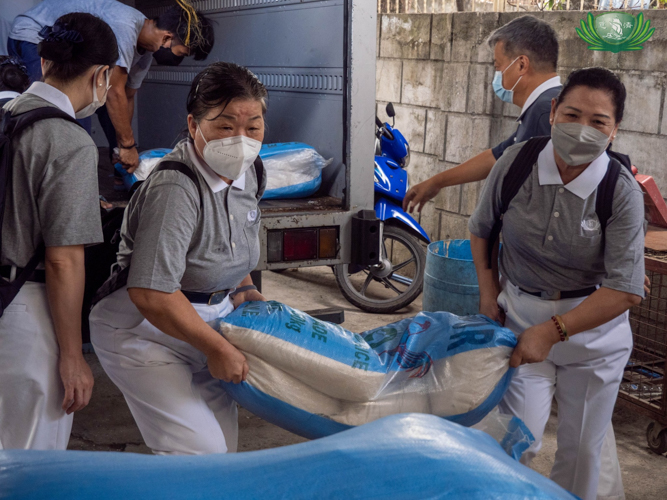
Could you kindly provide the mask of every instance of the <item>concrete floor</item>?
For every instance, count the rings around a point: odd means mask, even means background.
[[[70,449],[85,450],[104,450],[149,453],[120,393],[105,375],[94,354],[88,354],[87,358],[93,369],[96,385],[90,405],[75,416]],[[289,271],[279,274],[268,272],[263,274],[263,294],[270,299],[275,299],[303,310],[309,310],[328,307],[339,307],[345,310],[346,320],[343,326],[353,331],[358,332],[384,325],[401,318],[417,314],[421,309],[421,297],[399,314],[389,315],[375,315],[362,312],[347,303],[338,290],[332,272],[327,268],[313,268]],[[647,447],[645,433],[649,419],[621,408],[617,408],[613,419],[616,435],[619,458],[623,473],[627,500],[667,500],[667,457],[653,454]],[[239,451],[249,451],[276,447],[306,441],[301,438],[264,421],[241,408],[239,415]],[[541,474],[548,475],[556,448],[555,436],[556,420],[554,411],[550,419],[545,433],[543,449],[535,460],[533,466]]]

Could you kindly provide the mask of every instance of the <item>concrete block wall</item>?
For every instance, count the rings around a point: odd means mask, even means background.
[[[397,114],[396,124],[410,142],[412,155],[409,171],[411,186],[441,171],[451,168],[501,141],[515,130],[519,108],[502,102],[495,97],[491,85],[493,76],[492,53],[485,41],[491,32],[523,13],[462,12],[442,14],[386,14],[378,16],[377,113],[382,120],[387,120],[384,108],[387,102],[393,102]],[[619,73],[628,91],[625,114],[614,148],[629,155],[642,173],[654,176],[663,195],[667,197],[667,170],[664,165],[667,154],[667,103],[665,99],[667,84],[667,11],[654,10],[643,12],[657,30],[641,51],[618,53],[590,51],[574,30],[586,12],[550,12],[533,14],[552,24],[559,35],[560,47],[559,73],[563,79],[574,69],[590,66],[604,66]],[[418,218],[433,240],[468,237],[467,220],[477,204],[482,182],[469,185],[447,188],[428,204]]]

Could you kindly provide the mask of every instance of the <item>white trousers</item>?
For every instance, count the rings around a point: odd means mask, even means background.
[[[165,334],[145,320],[130,300],[127,290],[123,288],[103,300],[95,306],[90,316],[91,338],[96,353],[106,373],[122,392],[145,441],[155,454],[201,454],[233,452],[237,450],[238,434],[237,405],[224,390],[219,381],[210,374],[204,354],[187,343]],[[192,304],[205,322],[228,314],[234,309],[232,303],[226,298],[221,304],[211,306],[200,304]]]
[[[521,460],[527,465],[540,449],[544,431],[554,396],[558,405],[557,451],[550,478],[558,484],[585,500],[596,500],[600,476],[601,452],[607,434],[606,443],[614,448],[605,450],[605,480],[613,483],[614,487],[605,485],[605,494],[609,494],[621,484],[613,434],[610,430],[612,415],[622,375],[632,349],[632,337],[627,312],[604,325],[573,336],[569,342],[556,344],[544,362],[520,366],[516,371],[507,393],[499,407],[502,412],[513,414],[524,421],[537,440],[525,453]],[[506,326],[518,334],[532,326],[549,320],[553,315],[566,313],[581,303],[583,298],[554,301],[544,300],[522,292],[509,282],[505,282],[497,302],[507,313]]]
[[[0,318],[0,449],[53,449],[66,450],[69,441],[74,415],[67,415],[61,406],[64,398],[64,389],[59,373],[59,348],[47,299],[45,284],[27,282]]]

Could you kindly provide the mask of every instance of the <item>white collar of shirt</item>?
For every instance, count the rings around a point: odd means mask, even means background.
[[[563,187],[580,198],[585,200],[595,191],[607,172],[609,161],[609,157],[605,151],[599,157],[594,160],[580,175]],[[540,185],[562,185],[563,183],[556,163],[552,141],[550,140],[547,145],[541,152],[538,157],[538,179]]]
[[[189,156],[202,175],[210,188],[215,194],[230,186],[226,182],[219,177],[211,168],[200,160],[194,148],[193,144],[189,142],[187,145]],[[245,190],[245,173],[236,180],[232,182],[231,186],[241,190]]]
[[[75,112],[71,103],[67,95],[54,87],[43,82],[35,82],[23,93],[36,95],[57,107],[64,112],[68,114],[73,118],[75,118]]]
[[[20,94],[16,92],[12,91],[0,91],[0,100],[3,99],[12,99],[19,96]]]
[[[528,109],[537,99],[541,94],[550,89],[561,85],[560,76],[556,76],[544,82],[537,87],[529,96],[525,103],[517,120],[518,122],[522,117],[523,115]]]

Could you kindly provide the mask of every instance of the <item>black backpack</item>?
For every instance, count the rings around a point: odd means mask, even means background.
[[[488,265],[491,266],[493,249],[502,229],[502,219],[504,214],[508,209],[511,202],[530,175],[541,151],[545,148],[551,138],[547,136],[535,137],[528,140],[521,149],[504,177],[501,192],[500,217],[495,221],[489,237],[488,256]],[[625,167],[634,176],[632,172],[632,166],[629,156],[608,149],[607,153],[611,160],[607,172],[597,188],[596,207],[596,212],[604,235],[607,223],[612,214],[613,199],[616,184],[622,168]]]
[[[1,124],[0,129],[0,249],[2,245],[2,228],[7,190],[11,185],[12,180],[13,158],[12,140],[37,121],[56,118],[62,119],[79,125],[77,121],[69,115],[57,108],[51,107],[43,107],[15,115],[0,109]],[[17,295],[21,288],[34,272],[40,262],[44,259],[45,247],[42,242],[27,264],[12,282],[0,277],[0,316]]]

